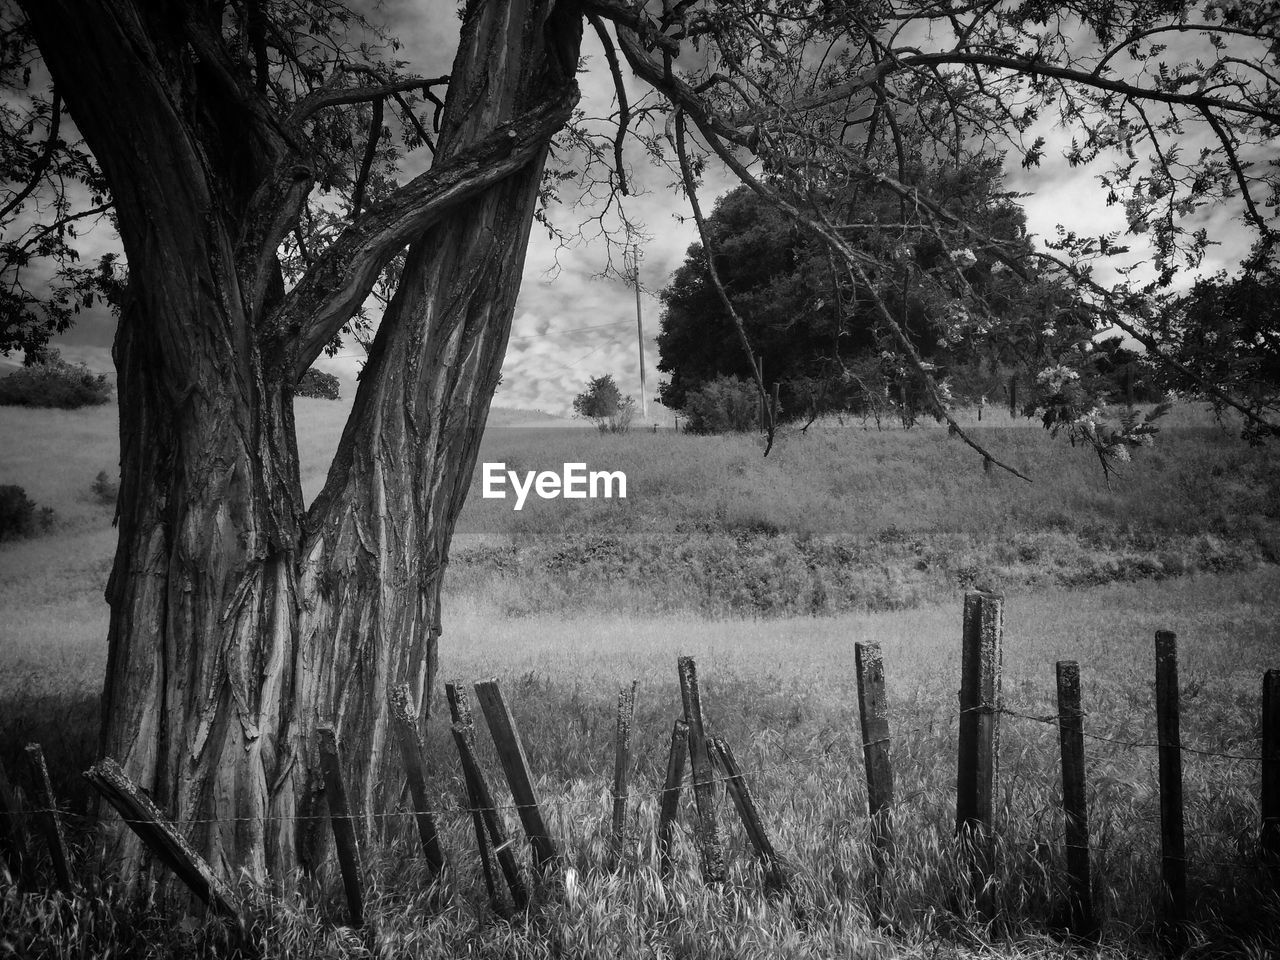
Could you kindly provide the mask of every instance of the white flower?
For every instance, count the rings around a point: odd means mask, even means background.
[[[977,258],[969,248],[963,248],[959,250],[952,251],[950,255],[953,262],[959,269],[965,269],[972,266],[977,263]]]
[[[1060,392],[1066,383],[1080,379],[1078,372],[1060,364],[1053,367],[1044,368],[1037,376],[1037,382],[1046,386],[1051,392],[1056,393]]]
[[[1131,460],[1131,456],[1127,446],[1120,444],[1112,448],[1112,452],[1115,459],[1121,463],[1129,463]]]

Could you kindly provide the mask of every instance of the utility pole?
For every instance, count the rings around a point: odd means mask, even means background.
[[[640,250],[637,243],[633,242],[627,247],[631,278],[635,292],[638,345],[638,354],[642,419],[647,420],[647,399],[645,377],[644,341],[639,273]]]

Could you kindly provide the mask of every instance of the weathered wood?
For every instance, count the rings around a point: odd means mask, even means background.
[[[427,865],[432,877],[438,877],[444,869],[445,859],[441,848],[436,818],[427,793],[427,768],[423,740],[408,683],[394,686],[391,693],[391,714],[400,749],[414,810],[414,816]]]
[[[20,884],[24,873],[27,854],[27,842],[24,817],[20,800],[1,763],[0,765],[0,850],[3,854],[5,864],[14,882]]]
[[[1157,631],[1155,639],[1156,677],[1155,686],[1160,793],[1162,856],[1162,875],[1165,891],[1165,920],[1168,926],[1166,935],[1172,950],[1180,951],[1185,942],[1185,922],[1187,915],[1187,897],[1180,731],[1180,714],[1176,634],[1168,631]]]
[[[625,846],[630,772],[632,756],[632,731],[634,716],[637,681],[633,680],[628,687],[624,687],[619,691],[616,724],[615,759],[612,798],[612,839],[615,857],[621,857]]]
[[[688,750],[688,724],[683,720],[677,719],[673,724],[663,791],[660,799],[657,841],[661,873],[665,875],[670,874],[672,834],[677,815]]]
[[[504,823],[497,812],[487,780],[474,754],[474,726],[468,698],[459,680],[446,684],[446,693],[453,722],[451,731],[460,760],[486,882],[491,901],[497,908],[500,904],[490,861],[490,853],[495,853],[517,910],[522,909],[529,899]]]
[[[1280,670],[1272,669],[1265,672],[1263,680],[1262,705],[1262,761],[1260,798],[1261,816],[1260,849],[1263,856],[1269,860],[1280,861]]]
[[[475,682],[474,687],[496,748],[498,757],[507,779],[519,815],[532,849],[535,864],[543,873],[553,867],[559,860],[556,845],[540,809],[531,771],[515,720],[502,695],[498,680],[494,679]]]
[[[363,873],[354,818],[349,802],[343,777],[341,759],[336,734],[332,726],[322,724],[317,730],[317,740],[330,821],[335,842],[351,924],[356,929],[363,925],[364,890]]]
[[[1090,936],[1095,930],[1092,905],[1083,728],[1079,667],[1075,661],[1057,661],[1056,676],[1062,774],[1063,806],[1065,817],[1065,842],[1068,879],[1068,913],[1070,930],[1077,936]]]
[[[688,754],[693,780],[693,789],[698,815],[698,843],[701,855],[703,880],[708,883],[721,882],[726,878],[726,872],[723,851],[714,804],[714,782],[703,718],[696,664],[694,658],[685,656],[678,659],[678,668],[685,719],[688,726]]]
[[[108,758],[93,765],[83,775],[111,805],[137,837],[149,848],[153,855],[171,869],[195,895],[217,914],[233,922],[238,929],[243,925],[236,895],[213,872],[209,865],[197,854],[174,824],[170,823],[155,804],[123,771],[115,760]]]
[[[727,741],[713,736],[709,741],[710,752],[715,762],[723,772],[726,789],[742,822],[753,851],[764,866],[767,880],[770,886],[778,890],[787,890],[791,887],[790,876],[783,861],[778,855],[769,837],[762,818],[745,778]]]
[[[880,645],[876,643],[855,643],[855,663],[859,695],[859,715],[862,734],[872,840],[878,867],[893,856],[894,846],[892,823],[892,807],[894,800],[894,780],[891,759],[891,747],[883,660]]]
[[[35,818],[43,833],[58,888],[64,893],[70,895],[73,891],[69,852],[62,823],[42,749],[39,743],[30,743],[25,746],[35,802],[38,808],[35,812]]]
[[[998,778],[998,729],[1003,617],[1003,597],[983,590],[965,594],[960,700],[956,828],[969,850],[975,891],[982,889],[993,868],[994,850],[994,796]]]

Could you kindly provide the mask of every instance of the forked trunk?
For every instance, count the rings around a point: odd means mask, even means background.
[[[70,0],[30,0],[25,6],[59,86],[112,185],[131,274],[131,293],[115,344],[121,419],[120,539],[108,592],[111,616],[101,744],[185,831],[222,877],[284,882],[321,853],[322,801],[312,734],[320,722],[334,722],[344,745],[349,787],[366,817],[380,809],[399,778],[388,775],[387,692],[407,680],[425,703],[431,687],[440,625],[440,589],[454,524],[464,500],[509,333],[545,154],[459,207],[412,244],[402,280],[378,334],[325,488],[308,512],[302,503],[291,408],[296,351],[268,322],[283,290],[279,282],[258,303],[238,255],[247,211],[271,157],[244,164],[234,154],[234,102],[216,100],[226,83],[197,58],[194,74],[180,25],[161,10],[120,0],[81,5]],[[435,162],[450,158],[571,83],[578,57],[580,13],[545,0],[479,0],[468,5]],[[136,876],[146,853],[119,827],[112,847],[126,876]],[[172,88],[180,82],[204,108],[193,118]]]

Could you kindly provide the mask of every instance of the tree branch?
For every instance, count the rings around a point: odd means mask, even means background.
[[[615,172],[619,189],[624,196],[628,195],[627,181],[623,164],[623,142],[630,120],[630,110],[616,51],[602,20],[596,14],[588,14],[588,19],[601,41],[613,81],[619,105],[618,129],[614,141]]]
[[[17,209],[36,188],[50,164],[58,142],[62,101],[55,88],[52,101],[48,133],[41,153],[33,165],[31,176],[25,185],[0,211],[0,223],[14,210]]]
[[[504,125],[459,155],[406,183],[346,228],[286,297],[269,322],[290,355],[296,377],[300,377],[342,326],[352,317],[371,290],[382,267],[396,251],[457,206],[526,166],[570,117],[579,97],[576,84],[570,84],[555,98],[517,120]]]

